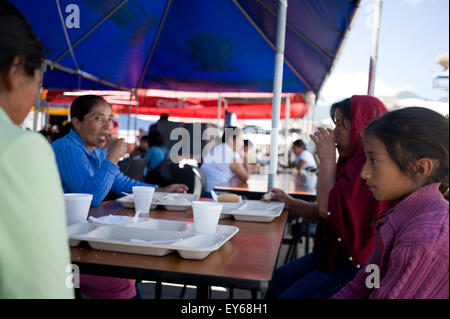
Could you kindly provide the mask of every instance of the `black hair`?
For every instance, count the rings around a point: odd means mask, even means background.
[[[84,116],[90,112],[93,108],[95,106],[103,102],[109,105],[102,97],[94,95],[84,95],[76,98],[72,103],[70,110],[70,114],[71,118],[77,117],[80,121],[83,121]]]
[[[301,139],[297,139],[297,140],[293,142],[293,146],[295,146],[301,148],[305,146],[305,144]]]
[[[23,64],[26,74],[30,76],[34,75],[34,71],[41,68],[42,63],[44,59],[44,54],[42,44],[34,33],[29,23],[19,10],[12,5],[8,0],[0,0],[0,73],[6,73],[11,67],[15,57],[20,57],[20,64]]]
[[[222,143],[225,143],[227,139],[228,138],[233,137],[233,140],[236,140],[237,136],[240,134],[241,130],[238,128],[234,126],[227,126],[229,127],[225,127],[224,130],[222,137]],[[232,131],[232,133],[230,136],[229,132]]]
[[[162,113],[160,116],[160,120],[165,121],[167,121],[169,116],[167,113]]]
[[[341,101],[333,104],[330,109],[330,116],[334,123],[336,123],[336,110],[340,110],[344,118],[350,121],[351,119],[351,106],[350,108],[351,103],[351,99],[347,97],[347,99]]]
[[[395,162],[401,171],[407,175],[414,178],[415,172],[414,162],[419,159],[426,158],[437,160],[438,164],[426,182],[427,185],[432,183],[441,182],[442,186],[441,190],[448,190],[449,154],[449,119],[436,112],[422,107],[410,107],[386,113],[367,126],[363,133],[363,137],[373,136],[379,139],[385,146],[390,156]]]
[[[143,142],[147,142],[148,144],[149,141],[149,139],[148,135],[144,135],[140,138],[141,144]]]
[[[147,137],[147,140],[149,147],[156,146],[164,146],[164,139],[163,135],[159,131],[155,129],[151,129]]]

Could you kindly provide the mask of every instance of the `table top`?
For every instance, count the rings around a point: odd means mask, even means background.
[[[268,188],[268,175],[262,174],[252,174],[247,182],[243,182],[236,177],[230,179],[227,183],[214,187],[214,190],[219,191],[227,191],[246,196],[252,199],[260,199],[263,194],[267,192]],[[302,185],[300,177],[289,173],[277,173],[274,182],[274,187],[282,189],[287,193],[297,198],[314,200],[316,196],[316,191],[306,186]]]
[[[239,227],[239,231],[219,249],[202,260],[193,260],[183,259],[175,252],[165,256],[152,256],[95,250],[84,243],[76,247],[71,247],[71,258],[73,263],[79,265],[81,273],[144,280],[161,280],[185,284],[222,285],[228,287],[263,290],[267,289],[277,262],[278,253],[280,248],[288,213],[285,211],[271,223],[240,221],[232,219],[221,219],[218,224],[231,225]],[[111,214],[134,216],[134,209],[124,209],[117,201],[108,201],[98,207],[90,209],[89,216],[99,217]],[[157,219],[164,219],[193,222],[192,210],[182,211],[151,210],[150,217]]]

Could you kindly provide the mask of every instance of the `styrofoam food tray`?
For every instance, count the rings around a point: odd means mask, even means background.
[[[239,209],[239,207],[243,205],[243,204],[242,200],[241,202],[216,202],[218,203],[222,205],[224,205],[223,206],[221,214],[220,219],[231,218],[231,216],[228,212]]]
[[[188,210],[192,205],[192,201],[198,200],[198,195],[192,194],[175,193],[159,192],[154,192],[151,207],[151,209],[155,209],[159,205],[163,205],[165,209],[170,210]],[[126,208],[134,208],[134,199],[132,193],[131,195],[127,195],[115,200],[120,203]]]
[[[155,192],[153,198],[152,204],[162,205],[168,210],[187,210],[192,206],[192,202],[198,200],[198,195],[194,194],[175,193],[159,192]]]
[[[213,190],[212,189],[211,193],[213,200],[218,203],[224,206],[223,207],[220,217],[220,219],[231,218],[231,215],[226,213],[229,211],[238,209],[243,203],[242,196],[239,196],[239,202],[222,202],[218,201],[219,194],[218,194]]]
[[[244,200],[240,207],[234,210],[227,211],[228,214],[232,215],[234,219],[242,221],[268,222],[272,222],[276,217],[280,216],[284,208],[285,204],[280,202],[265,202],[258,200]]]
[[[134,208],[134,198],[132,194],[130,195],[126,195],[115,200],[120,203],[123,207],[128,208]],[[158,205],[159,204],[153,204],[153,200],[152,202],[151,209],[155,209]]]
[[[216,233],[211,235],[197,234],[193,232],[193,224],[185,222],[177,221],[157,220],[149,218],[143,219],[136,223],[132,222],[125,225],[117,225],[103,226],[100,224],[94,224],[84,223],[72,225],[68,227],[71,246],[78,244],[82,241],[87,241],[90,246],[94,249],[157,256],[164,256],[176,250],[182,258],[189,259],[202,259],[208,256],[212,252],[218,249],[238,232],[239,228],[235,226],[222,225],[218,225]]]

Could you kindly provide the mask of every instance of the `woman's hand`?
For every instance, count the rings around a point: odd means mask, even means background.
[[[330,129],[326,130],[322,128],[318,128],[314,135],[309,135],[316,145],[316,151],[320,161],[331,160],[336,163],[336,156],[335,141],[334,132]]]
[[[107,143],[105,147],[108,152],[107,160],[111,161],[112,163],[117,164],[121,157],[123,157],[127,152],[127,143],[126,143],[124,138],[120,138],[120,139],[112,137]]]
[[[176,193],[185,193],[188,191],[188,187],[186,185],[182,184],[172,184],[165,187],[160,188],[157,190],[163,192]]]
[[[288,203],[292,197],[284,192],[283,190],[276,188],[271,188],[268,192],[270,195],[271,193],[270,201],[272,201],[282,202],[288,204]],[[263,195],[263,197],[262,200],[267,201],[269,201],[270,200],[265,199]]]

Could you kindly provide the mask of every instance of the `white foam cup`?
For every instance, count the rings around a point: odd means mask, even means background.
[[[223,207],[223,205],[215,202],[201,201],[193,201],[192,204],[193,209],[194,225],[194,232],[204,234],[215,234],[218,223]]]
[[[86,221],[93,196],[92,194],[76,193],[68,193],[64,195],[66,209],[66,213],[67,225],[79,223]]]
[[[155,189],[154,187],[140,186],[133,186],[132,188],[134,200],[135,210],[140,212],[140,214],[145,214],[149,213]]]

